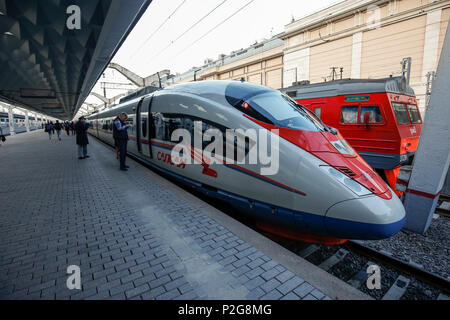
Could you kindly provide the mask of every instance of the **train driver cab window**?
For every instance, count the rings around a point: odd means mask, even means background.
[[[412,123],[415,124],[421,124],[422,122],[420,115],[420,113],[417,106],[415,105],[408,104],[407,106],[409,115]]]
[[[341,123],[348,124],[356,124],[358,121],[358,106],[343,106],[341,110]]]
[[[409,118],[408,115],[406,108],[406,105],[401,103],[392,103],[392,105],[397,122],[399,125],[406,124],[410,124]]]
[[[383,118],[381,114],[380,110],[378,106],[362,106],[360,110],[360,123],[364,124],[365,122],[365,117],[367,117],[366,114],[368,114],[369,123],[381,123],[383,122]]]
[[[313,131],[323,131],[324,128],[321,122],[302,106],[281,93],[275,92],[268,92],[266,93],[258,94],[243,101],[236,107],[245,113],[261,121],[280,127],[300,130]]]

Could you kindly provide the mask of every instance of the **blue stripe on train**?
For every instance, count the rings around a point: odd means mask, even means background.
[[[372,167],[377,169],[390,170],[394,169],[398,166],[409,162],[409,158],[413,156],[415,152],[407,153],[407,159],[403,161],[400,160],[400,154],[389,154],[369,152],[362,151],[358,151],[362,158]]]

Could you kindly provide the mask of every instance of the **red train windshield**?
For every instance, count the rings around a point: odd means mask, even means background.
[[[422,122],[421,116],[417,106],[412,104],[408,104],[395,102],[392,102],[392,105],[397,122],[400,125],[409,124],[421,124]]]

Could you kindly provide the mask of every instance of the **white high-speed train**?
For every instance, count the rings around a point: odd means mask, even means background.
[[[388,186],[362,158],[352,149],[335,129],[325,126],[315,115],[280,92],[263,86],[237,81],[203,81],[172,86],[135,99],[88,117],[91,126],[89,133],[113,145],[112,128],[114,119],[122,112],[128,113],[129,135],[128,153],[141,159],[162,172],[166,173],[212,197],[219,198],[237,207],[257,221],[260,228],[290,238],[332,244],[341,243],[346,239],[383,239],[396,234],[403,226],[405,219],[405,211],[401,202]],[[210,163],[208,157],[202,157],[202,151],[209,143],[191,144],[191,156],[200,163],[188,164],[176,163],[170,156],[173,148],[179,141],[171,141],[173,131],[182,127],[193,134],[196,121],[202,121],[202,131],[213,128],[225,133],[227,129],[251,129],[267,131],[278,129],[269,135],[278,135],[278,145],[268,138],[268,149],[279,154],[279,170],[273,175],[260,174],[268,166],[260,161],[252,165],[249,159],[253,149],[260,146],[254,137],[245,136],[245,145],[224,141],[226,147],[236,148],[234,158],[224,162]]]

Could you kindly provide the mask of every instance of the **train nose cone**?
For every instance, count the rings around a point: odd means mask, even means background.
[[[328,232],[336,237],[351,239],[361,239],[374,240],[388,238],[399,232],[403,226],[405,221],[405,210],[402,203],[397,196],[393,195],[389,200],[374,196],[362,197],[358,199],[348,200],[334,204],[327,211],[325,219],[325,226]]]

